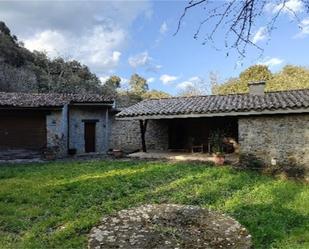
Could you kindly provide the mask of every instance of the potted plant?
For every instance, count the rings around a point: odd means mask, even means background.
[[[213,160],[215,164],[219,165],[223,165],[225,161],[225,157],[223,153],[223,149],[222,146],[224,137],[224,133],[222,130],[218,129],[214,129],[210,134],[209,139],[210,144],[211,144],[210,148],[213,156]]]

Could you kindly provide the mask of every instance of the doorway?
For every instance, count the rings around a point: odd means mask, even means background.
[[[91,152],[95,152],[96,146],[96,122],[85,122],[84,125],[84,130],[85,148],[85,152],[87,153]]]

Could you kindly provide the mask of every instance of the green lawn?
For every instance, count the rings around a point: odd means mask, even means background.
[[[225,212],[234,217],[248,228],[253,237],[255,248],[309,248],[309,186],[301,183],[283,180],[278,180],[253,172],[237,171],[227,167],[210,167],[201,164],[183,163],[94,161],[92,162],[77,162],[53,163],[26,165],[13,165],[0,167],[0,248],[86,248],[88,231],[98,222],[101,216],[126,208],[137,206],[148,203],[177,203],[198,205]]]

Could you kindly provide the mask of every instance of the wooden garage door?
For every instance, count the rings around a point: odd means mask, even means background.
[[[0,149],[43,149],[46,145],[46,128],[45,115],[30,114],[26,115],[20,115],[0,115]]]

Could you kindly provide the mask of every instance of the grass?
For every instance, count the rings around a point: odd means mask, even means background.
[[[308,185],[291,181],[275,179],[253,172],[237,171],[227,167],[209,167],[204,164],[155,162],[91,161],[93,162],[73,162],[24,165],[12,165],[0,167],[0,248],[85,248],[87,244],[87,234],[93,225],[98,223],[102,216],[122,209],[150,203],[174,203],[198,205],[227,213],[235,218],[248,229],[252,235],[255,248],[309,248],[309,189]]]

